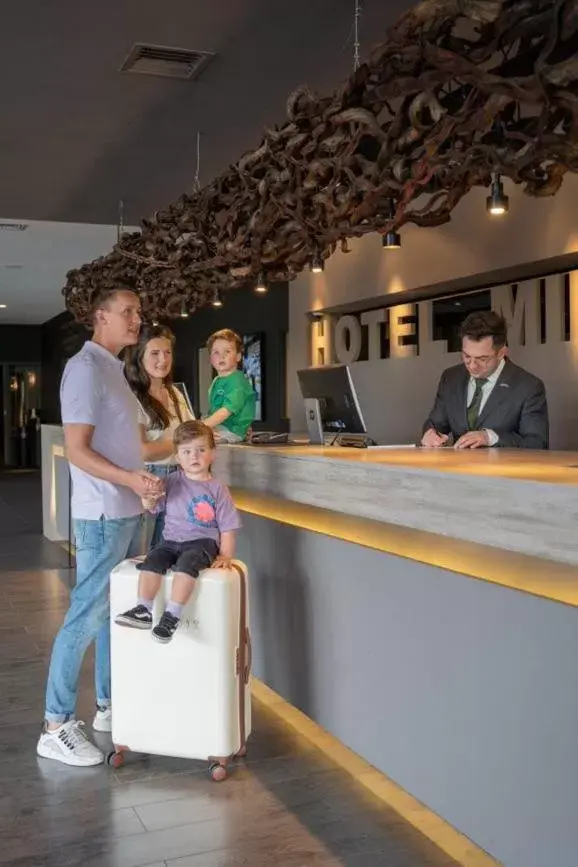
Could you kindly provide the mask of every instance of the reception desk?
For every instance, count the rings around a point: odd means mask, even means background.
[[[219,449],[214,473],[230,485],[244,520],[239,553],[251,568],[254,669],[257,677],[507,867],[571,867],[578,861],[578,454],[566,452],[411,450],[236,446]]]
[[[431,811],[464,835],[462,849],[446,847],[459,863],[473,867],[499,862],[508,867],[573,867],[578,861],[578,454],[569,452],[380,450],[304,447],[221,446],[217,452],[214,474],[230,485],[243,518],[238,554],[250,567],[254,674],[267,687],[416,799],[404,813],[427,834],[436,826]],[[48,517],[67,513],[57,500],[64,495],[61,436],[43,429],[43,476]]]

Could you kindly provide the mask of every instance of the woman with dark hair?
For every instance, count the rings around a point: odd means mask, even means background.
[[[125,375],[147,418],[147,424],[141,426],[144,460],[148,471],[162,478],[176,469],[173,445],[173,434],[178,424],[195,418],[182,392],[173,385],[172,376],[175,338],[169,328],[157,325],[143,325],[140,332],[138,343],[127,350],[125,358]],[[163,525],[163,515],[154,516],[146,514],[146,550],[160,541]]]

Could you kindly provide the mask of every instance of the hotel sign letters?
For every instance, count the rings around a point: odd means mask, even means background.
[[[362,356],[370,360],[416,356],[431,358],[448,353],[447,341],[434,339],[433,317],[434,311],[433,300],[371,310],[358,315],[348,314],[340,317],[330,314],[325,314],[314,320],[311,327],[311,363],[315,366],[337,362],[350,364],[360,360]],[[570,325],[570,341],[578,343],[578,270],[566,274],[558,274],[508,285],[497,286],[490,290],[492,308],[503,314],[508,323],[508,343],[511,348],[543,344],[559,343],[565,340],[565,318],[568,317]],[[545,328],[541,312],[541,287],[545,283]],[[459,300],[460,292],[450,297]],[[570,288],[567,296],[565,288],[568,283]]]

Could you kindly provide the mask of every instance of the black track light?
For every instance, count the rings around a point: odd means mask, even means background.
[[[268,289],[267,283],[265,277],[264,271],[261,271],[257,279],[255,286],[255,292],[262,294],[266,293]]]
[[[401,247],[401,235],[393,229],[391,229],[382,236],[382,247],[389,250],[398,249]],[[388,219],[392,221],[394,220],[396,211],[395,208],[395,201],[392,199],[388,199],[387,204],[387,209]]]
[[[393,231],[389,231],[383,236],[382,240],[382,244],[383,248],[388,250],[395,249],[399,249],[401,246],[401,235],[397,232]]]
[[[322,273],[324,270],[324,261],[322,257],[317,253],[312,256],[311,260],[310,267],[312,273]]]
[[[507,213],[509,209],[509,198],[504,192],[503,184],[498,173],[493,175],[489,196],[486,198],[486,209],[488,213],[494,216],[501,216]]]

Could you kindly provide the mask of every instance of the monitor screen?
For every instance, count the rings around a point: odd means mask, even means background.
[[[173,385],[176,389],[178,389],[183,396],[189,410],[193,419],[195,415],[190,399],[188,391],[184,382],[174,382]]]
[[[348,365],[328,365],[330,366],[314,367],[298,371],[298,376],[303,399],[313,399],[318,401],[321,423],[324,433],[333,434],[349,433],[354,434],[366,434],[366,429],[352,381]]]
[[[262,421],[264,416],[263,397],[263,335],[259,333],[243,335],[243,353],[242,366],[245,374],[251,383],[256,395],[255,416],[255,421]]]

